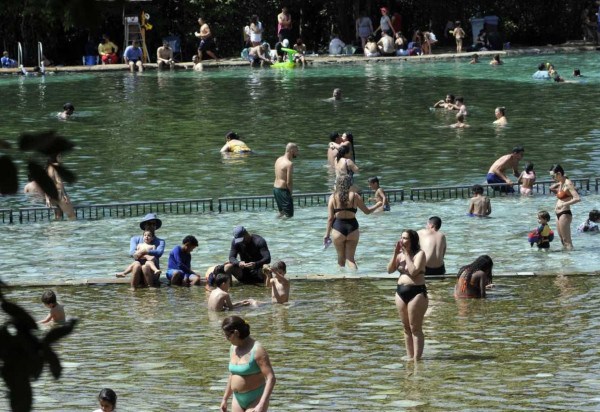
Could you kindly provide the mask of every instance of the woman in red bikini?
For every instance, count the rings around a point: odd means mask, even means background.
[[[556,194],[557,200],[555,211],[557,219],[557,230],[564,248],[571,251],[573,248],[571,237],[571,231],[570,226],[572,222],[572,213],[569,207],[576,203],[580,202],[580,198],[573,184],[565,175],[564,169],[558,164],[550,167],[550,173],[555,181],[557,182],[550,187],[550,191]]]

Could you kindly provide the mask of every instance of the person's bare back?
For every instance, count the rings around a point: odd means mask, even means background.
[[[490,199],[486,196],[481,195],[477,195],[471,199],[469,205],[469,214],[477,216],[489,216],[491,213],[491,204]]]
[[[211,293],[208,300],[208,310],[219,311],[229,310],[233,309],[233,307],[229,293],[224,291],[219,288],[215,288]]]
[[[426,258],[426,268],[438,268],[444,266],[444,257],[446,250],[446,238],[444,233],[430,229],[422,229],[418,231],[420,247],[425,252]]]
[[[276,161],[274,166],[275,176],[274,187],[276,188],[287,189],[291,191],[291,180],[293,167],[293,163],[289,160],[287,155],[281,155]]]

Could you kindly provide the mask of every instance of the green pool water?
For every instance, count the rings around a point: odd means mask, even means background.
[[[426,344],[423,361],[416,364],[402,360],[405,354],[401,326],[393,301],[396,280],[292,282],[291,305],[270,305],[240,312],[250,323],[252,335],[267,348],[277,377],[270,410],[358,411],[543,410],[592,411],[600,409],[598,366],[600,283],[596,277],[503,279],[487,300],[453,300],[451,281],[429,282],[430,307],[425,319]],[[119,394],[119,411],[217,411],[227,378],[229,345],[218,326],[226,315],[207,312],[205,290],[197,288],[132,291],[114,287],[54,288],[68,315],[82,319],[77,331],[57,346],[65,367],[61,381],[52,380],[47,372],[35,385],[36,411],[71,411],[94,410],[96,393],[103,387],[111,387]],[[47,314],[39,300],[42,288],[12,289],[7,295],[25,306],[39,319]],[[253,298],[267,301],[270,293],[261,287],[247,286],[232,288],[233,299]],[[6,400],[0,400],[0,409],[7,410]]]
[[[600,58],[595,54],[508,58],[501,68],[456,61],[322,67],[290,71],[231,69],[204,72],[73,74],[40,78],[0,77],[0,88],[5,104],[0,106],[0,134],[13,142],[21,132],[53,129],[77,143],[77,149],[65,157],[65,164],[80,177],[68,190],[74,204],[266,194],[271,193],[273,163],[290,140],[299,143],[301,152],[295,163],[295,190],[301,192],[328,191],[331,185],[324,157],[330,130],[351,130],[355,135],[359,185],[365,187],[368,176],[379,175],[383,188],[482,183],[490,164],[517,143],[526,146],[525,161],[533,161],[541,177],[552,163],[561,162],[571,177],[599,177],[600,76],[594,72]],[[393,305],[394,281],[356,280],[293,283],[293,304],[242,312],[270,353],[278,379],[271,410],[362,411],[387,410],[596,410],[600,407],[598,370],[598,281],[595,277],[497,279],[497,289],[487,301],[454,302],[451,280],[431,282],[424,361],[415,366],[405,362],[401,326]],[[225,382],[228,347],[217,326],[224,316],[206,313],[204,290],[165,288],[132,292],[123,287],[64,287],[55,289],[70,315],[82,319],[77,333],[58,345],[67,369],[58,383],[46,377],[35,385],[36,410],[94,410],[96,393],[109,385],[120,395],[119,411],[217,410]],[[357,253],[360,276],[381,275],[402,228],[421,228],[429,215],[441,216],[449,244],[446,265],[451,273],[484,252],[493,256],[496,271],[590,272],[596,269],[600,236],[574,235],[575,252],[563,253],[555,240],[549,253],[540,253],[526,243],[526,233],[535,226],[537,210],[553,210],[555,197],[494,198],[492,219],[467,219],[467,200],[392,204],[392,212],[374,216],[359,215],[361,238]],[[127,266],[129,238],[139,232],[138,218],[0,226],[5,241],[0,249],[3,281],[20,284],[108,277]],[[299,208],[293,220],[280,221],[272,211],[190,215],[165,215],[158,235],[167,241],[167,253],[189,233],[201,240],[191,265],[200,271],[228,257],[231,229],[239,223],[267,238],[274,259],[286,260],[290,274],[338,274],[334,250],[321,251],[327,211],[324,207]],[[428,108],[447,93],[465,96],[471,127],[465,130],[449,130],[453,115]],[[565,78],[576,66],[587,76],[580,82],[558,84],[532,81],[531,76],[539,62],[551,60]],[[218,153],[228,129],[239,133],[256,153],[244,158],[224,158]],[[44,314],[40,288],[12,289],[8,295],[42,318]],[[599,194],[584,192],[581,203],[573,207],[573,231],[600,202]],[[234,298],[269,299],[265,289],[242,286],[233,290]],[[65,123],[54,117],[66,100],[76,105],[76,117]],[[507,106],[508,128],[492,128],[494,107]],[[2,207],[30,206],[30,200],[21,196],[0,199]],[[341,87],[346,100],[335,104],[324,101],[335,87]]]

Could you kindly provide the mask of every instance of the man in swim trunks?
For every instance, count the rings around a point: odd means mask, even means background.
[[[267,244],[264,238],[255,234],[249,234],[243,226],[236,226],[233,232],[234,239],[232,241],[229,256],[229,263],[225,265],[225,272],[234,276],[239,282],[249,284],[264,283],[264,275],[262,271],[262,266],[271,262],[271,256]],[[236,259],[239,254],[240,260]]]
[[[425,228],[418,231],[420,247],[425,252],[426,260],[425,276],[432,275],[444,275],[445,273],[444,257],[446,252],[446,238],[444,233],[439,230],[441,226],[442,222],[441,218],[436,216],[431,216],[428,220]]]
[[[515,177],[520,176],[518,165],[519,161],[523,158],[524,148],[520,146],[517,146],[513,148],[511,153],[503,156],[496,160],[491,166],[487,174],[486,179],[488,184],[501,183],[505,183],[505,185],[498,186],[494,186],[493,189],[504,193],[514,193],[514,189],[512,186],[512,181],[508,178],[504,172],[504,169],[511,168]]]
[[[292,191],[293,185],[293,159],[297,157],[298,153],[298,146],[294,143],[287,143],[285,154],[279,157],[274,164],[275,177],[273,193],[277,204],[280,216],[293,217],[294,212],[293,207]]]
[[[196,56],[194,56],[194,63],[197,63],[203,60],[204,56],[204,53],[215,60],[218,60],[216,55],[214,52],[216,46],[215,45],[211,31],[208,25],[201,16],[198,20],[200,27],[199,32],[195,32],[195,36],[199,38],[200,40],[198,47],[198,51]]]

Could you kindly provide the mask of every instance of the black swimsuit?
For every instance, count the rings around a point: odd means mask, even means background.
[[[355,217],[351,218],[344,219],[335,217],[332,226],[332,228],[336,230],[342,234],[342,235],[347,236],[354,231],[358,230],[359,226],[357,219]],[[356,214],[357,208],[344,208],[334,209],[334,214],[341,211],[348,211]]]
[[[403,300],[405,304],[408,304],[413,298],[422,293],[423,293],[425,298],[427,298],[427,290],[426,285],[410,285],[398,284],[397,287],[397,295]]]

